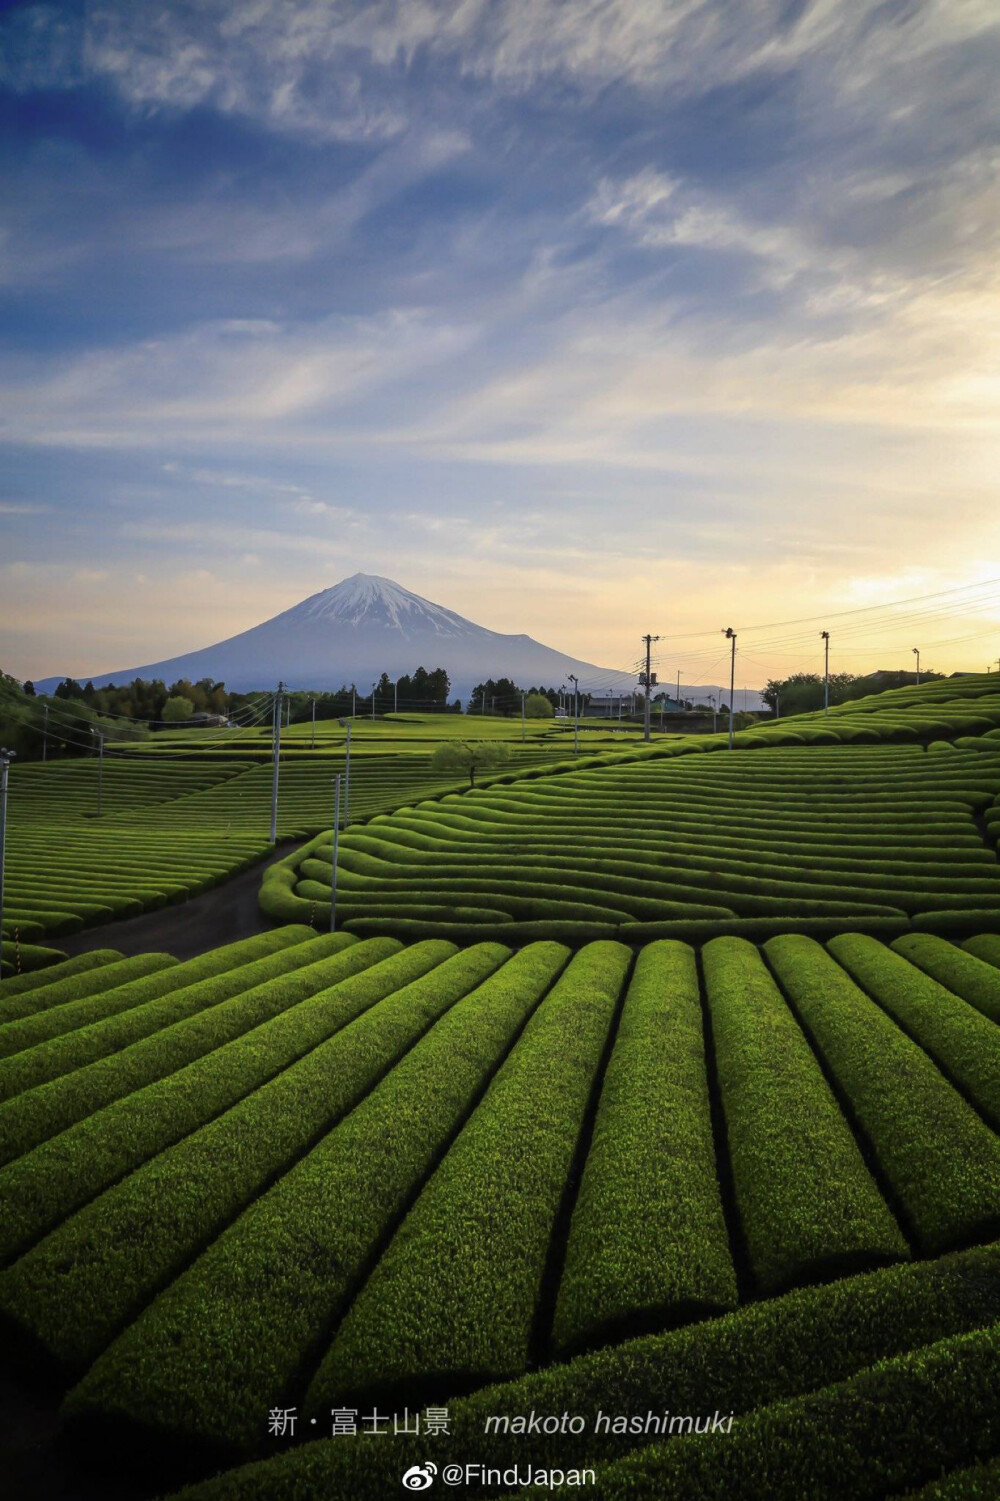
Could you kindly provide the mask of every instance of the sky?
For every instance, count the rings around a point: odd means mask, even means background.
[[[653,631],[663,676],[717,679],[727,624],[742,631],[738,682],[819,667],[823,618],[855,625],[831,640],[831,671],[908,666],[922,641],[925,667],[983,670],[1000,652],[1000,476],[1000,12],[994,0],[246,0],[63,1],[0,6],[0,663],[18,677],[97,673],[173,655],[237,633],[359,570],[384,575],[495,630],[524,632],[602,667],[629,665]],[[848,612],[949,592],[903,626]],[[809,617],[797,633],[769,625]]]

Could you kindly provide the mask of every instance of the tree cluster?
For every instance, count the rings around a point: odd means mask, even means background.
[[[561,701],[567,704],[572,713],[572,692],[537,686],[523,689],[506,676],[477,684],[472,691],[466,711],[469,715],[493,715],[497,717],[511,717],[520,716],[522,694],[525,698],[525,712],[528,717],[549,717],[537,701],[542,699],[547,701],[553,714]],[[581,717],[585,712],[590,700],[590,694],[581,693],[578,698]],[[536,700],[533,713],[528,706],[528,700]]]
[[[167,687],[162,680],[144,680],[137,678],[127,685],[96,688],[90,680],[83,686],[68,677],[55,690],[54,698],[83,703],[100,714],[112,717],[120,716],[153,724],[168,719],[176,721],[179,716],[164,714],[169,699],[184,699],[192,705],[189,714],[202,713],[226,716],[234,706],[233,699],[246,697],[227,693],[224,683],[205,678],[195,683],[183,678]]]
[[[335,692],[314,693],[299,691],[291,692],[291,721],[295,722],[311,718],[313,698],[316,705],[316,719],[344,718],[355,712],[360,714],[371,714],[373,695],[376,716],[391,713],[398,707],[398,712],[460,712],[461,704],[448,705],[450,682],[446,669],[438,668],[430,672],[420,665],[412,675],[402,674],[394,683],[386,672],[382,673],[373,691],[369,684],[363,692],[354,685],[343,685]]]
[[[822,675],[811,673],[798,673],[781,680],[771,679],[762,693],[762,700],[774,711],[779,704],[781,717],[821,710],[824,706],[824,679]],[[880,671],[860,676],[847,673],[831,673],[829,679],[829,701],[831,705],[854,700],[891,689],[914,685],[917,680],[916,672],[898,671]],[[944,674],[921,670],[920,682],[940,679]]]

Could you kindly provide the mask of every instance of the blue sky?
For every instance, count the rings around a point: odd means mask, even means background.
[[[234,633],[359,569],[384,574],[495,629],[521,631],[609,667],[632,661],[642,630],[676,634],[838,611],[1000,576],[1000,301],[998,297],[1000,12],[988,0],[412,0],[366,4],[273,0],[110,3],[5,6],[0,14],[0,619],[4,667],[20,675],[100,671],[176,653]],[[986,667],[1000,619],[991,595],[974,621],[933,621],[939,665]],[[718,649],[692,640],[664,647],[664,670],[710,678]],[[859,635],[836,665],[872,668],[904,638]],[[744,680],[813,664],[811,644],[801,659],[778,645],[741,667]]]

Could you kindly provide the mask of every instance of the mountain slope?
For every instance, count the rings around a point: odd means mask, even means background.
[[[633,683],[632,677],[606,670],[552,649],[523,634],[511,635],[491,631],[415,594],[391,580],[359,573],[253,628],[214,645],[165,660],[93,675],[94,686],[156,677],[170,683],[182,677],[195,681],[208,676],[235,691],[272,688],[282,679],[289,688],[331,690],[354,683],[365,693],[384,670],[392,678],[422,666],[430,670],[443,666],[450,676],[452,696],[467,697],[473,686],[484,679],[507,676],[520,683],[559,686],[574,672],[583,688],[617,690]],[[48,692],[62,680],[56,676],[35,685]]]

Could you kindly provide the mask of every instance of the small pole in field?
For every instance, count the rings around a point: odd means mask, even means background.
[[[377,683],[372,683],[372,709],[371,716],[373,723],[375,719],[375,696]]]
[[[100,818],[102,814],[103,755],[104,751],[104,734],[95,727],[91,727],[91,734],[97,736],[98,744],[98,769],[97,802],[96,816]]]
[[[279,682],[274,707],[272,796],[271,805],[270,840],[272,844],[276,844],[278,797],[281,729],[281,716],[284,686],[283,682]]]
[[[578,755],[579,743],[578,684],[578,678],[570,673],[569,679],[574,685],[574,755]]]
[[[829,645],[830,635],[829,631],[825,630],[820,633],[821,637],[824,641],[825,663],[824,674],[824,710],[825,714],[829,715]]]
[[[920,650],[917,648],[913,648],[912,650],[917,659],[916,664],[916,685],[919,686],[920,682]]]
[[[311,736],[311,750],[315,749],[315,734],[316,712],[316,699],[312,696],[311,703],[311,719],[312,723]]]
[[[349,806],[351,726],[350,720],[341,718],[338,724],[346,729],[345,779],[344,816],[344,826],[348,826],[350,819]]]
[[[43,763],[47,761],[47,739],[48,717],[49,708],[47,703],[43,705],[43,753],[42,757]]]
[[[334,933],[336,926],[336,910],[337,876],[339,848],[340,810],[341,792],[341,774],[336,774],[334,778],[335,790],[335,802],[333,828],[332,866],[331,879],[331,900],[330,931]]]
[[[525,741],[526,731],[525,695],[523,691],[521,693],[521,710],[522,732],[521,737],[522,743]]]
[[[644,730],[644,740],[649,743],[651,736],[651,725],[650,721],[651,709],[651,689],[652,685],[651,662],[651,643],[662,638],[647,633],[643,638],[646,646],[646,663],[645,676],[641,680],[645,687]]]
[[[734,700],[735,658],[737,634],[731,627],[726,629],[722,632],[731,642],[731,677],[729,715],[729,750],[734,749],[734,719],[735,705]]]
[[[398,679],[394,683],[394,713],[398,713]]]

